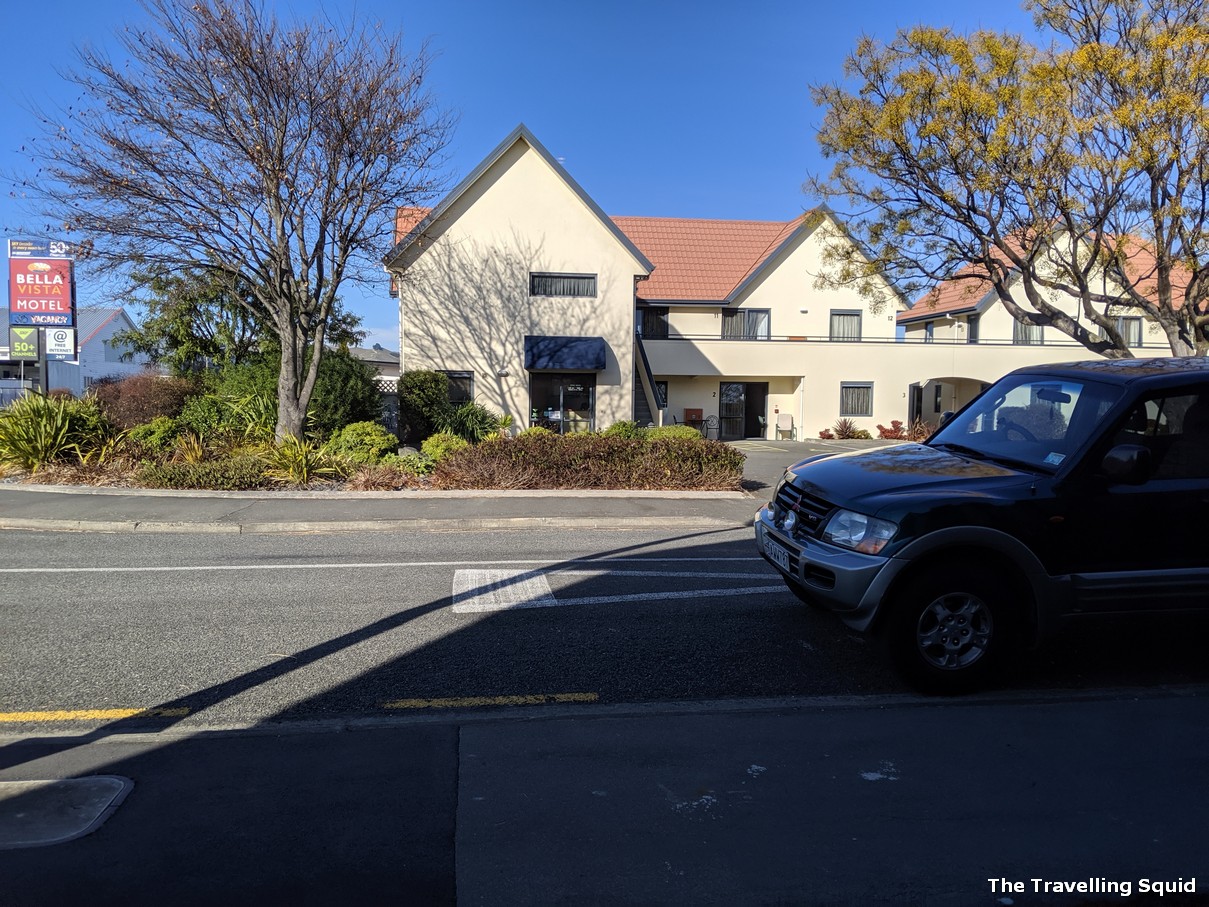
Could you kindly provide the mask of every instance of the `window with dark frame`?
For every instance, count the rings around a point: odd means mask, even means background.
[[[967,320],[967,343],[979,343],[979,324],[980,316],[977,314],[971,314]]]
[[[644,308],[640,310],[639,332],[644,339],[668,339],[669,335],[668,318],[668,310],[664,308]]]
[[[925,342],[930,343],[934,341],[934,332],[935,324],[933,321],[929,321],[924,324]]]
[[[722,315],[722,339],[755,340],[770,340],[770,309],[740,309],[731,311],[723,310]]]
[[[594,298],[597,294],[597,274],[580,274],[537,272],[531,272],[529,276],[529,296],[552,297]]]
[[[1025,324],[1017,320],[1013,320],[1013,344],[1018,345],[1043,345],[1043,340],[1042,326],[1038,325]]]
[[[474,373],[470,371],[442,371],[448,377],[449,395],[449,402],[456,406],[474,401]]]
[[[849,311],[833,310],[830,314],[829,340],[840,342],[852,342],[861,340],[861,313],[857,311]]]
[[[873,382],[845,382],[841,383],[840,410],[840,417],[872,416],[872,400]]]
[[[1133,348],[1142,346],[1142,317],[1128,317],[1124,316],[1117,318],[1116,326],[1124,341],[1126,347]]]

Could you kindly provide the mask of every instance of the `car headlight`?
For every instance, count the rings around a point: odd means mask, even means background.
[[[821,537],[825,541],[866,554],[878,554],[893,537],[897,529],[897,524],[848,510],[838,510],[830,519]]]

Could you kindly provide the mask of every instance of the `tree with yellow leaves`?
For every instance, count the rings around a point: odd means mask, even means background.
[[[1054,327],[1098,354],[1113,358],[1133,355],[1116,321],[1121,314],[1141,315],[1162,330],[1174,355],[1204,355],[1209,348],[1209,35],[1204,0],[1029,0],[1037,24],[1056,39],[1042,48],[1017,35],[981,31],[968,35],[923,26],[901,32],[887,45],[864,38],[846,60],[847,80],[814,87],[814,99],[825,111],[818,137],[825,156],[835,162],[830,174],[809,179],[806,190],[848,213],[846,226],[864,247],[836,241],[829,251],[828,281],[856,283],[874,293],[872,275],[884,272],[907,294],[950,278],[983,287],[989,280],[1002,304],[1021,323]]]

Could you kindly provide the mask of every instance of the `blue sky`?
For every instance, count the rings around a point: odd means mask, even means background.
[[[986,27],[1033,34],[1030,15],[1013,3],[971,4],[957,0],[858,0],[829,4],[797,0],[749,0],[745,3],[675,0],[584,2],[545,0],[431,0],[427,2],[269,0],[281,16],[311,16],[322,7],[337,17],[356,15],[400,30],[413,48],[426,38],[435,57],[430,86],[438,103],[458,115],[447,168],[451,186],[467,173],[519,123],[524,122],[608,214],[786,221],[812,204],[800,189],[807,175],[824,167],[813,136],[821,115],[810,103],[809,85],[841,78],[843,59],[863,33],[889,40],[897,29],[922,22],[967,31]],[[106,47],[116,28],[145,19],[135,0],[41,0],[6,6],[0,37],[0,173],[27,168],[18,148],[38,130],[31,110],[70,102],[70,92],[56,70],[72,60],[72,48],[88,42]],[[363,318],[372,342],[397,349],[397,311],[382,285],[344,290],[344,298]],[[0,199],[0,225],[9,237],[22,225],[39,223],[23,212],[6,188]],[[110,301],[82,274],[79,283],[81,305],[107,305]]]

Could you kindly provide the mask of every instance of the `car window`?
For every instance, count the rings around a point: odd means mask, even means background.
[[[1153,478],[1165,479],[1209,478],[1209,387],[1192,389],[1168,390],[1148,396],[1131,409],[1113,438],[1114,444],[1137,444],[1149,449],[1155,465]]]
[[[941,429],[929,443],[942,446],[947,444],[991,457],[1013,461],[1050,471],[1055,470],[1100,427],[1100,421],[1121,395],[1121,390],[1114,386],[1076,380],[1017,375],[1007,377],[995,385]]]

